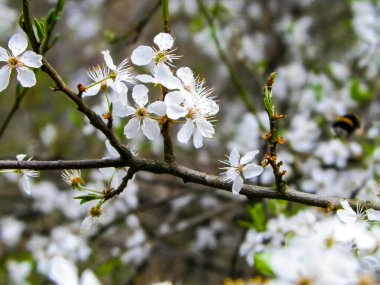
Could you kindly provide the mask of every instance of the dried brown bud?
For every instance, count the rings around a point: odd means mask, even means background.
[[[81,93],[85,92],[86,91],[86,87],[82,84],[80,82],[77,86],[78,91]]]

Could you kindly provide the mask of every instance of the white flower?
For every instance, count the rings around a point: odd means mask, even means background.
[[[178,119],[182,117],[186,118],[186,122],[179,132],[177,136],[178,141],[182,143],[187,143],[192,135],[195,148],[200,148],[203,144],[203,137],[212,138],[215,132],[213,125],[210,122],[215,114],[220,110],[214,99],[210,98],[211,90],[204,87],[205,81],[198,78],[194,78],[192,71],[188,68],[181,68],[177,71],[177,75],[182,80],[178,80],[177,87],[178,91],[172,91],[165,96],[165,103],[167,107],[167,113],[168,117],[174,120]]]
[[[221,174],[224,176],[226,181],[233,182],[232,189],[232,193],[238,195],[243,185],[243,176],[247,179],[252,178],[259,175],[263,172],[263,168],[261,166],[251,163],[250,163],[259,152],[258,150],[248,152],[247,154],[240,158],[240,155],[237,150],[233,149],[231,152],[227,162],[227,160],[221,162],[229,166],[221,168],[227,171]]]
[[[10,38],[8,45],[10,52],[0,46],[0,61],[5,61],[7,64],[0,69],[0,91],[3,91],[8,85],[11,72],[12,69],[15,68],[17,72],[17,79],[23,87],[31,87],[36,84],[36,80],[35,75],[31,68],[37,68],[41,67],[42,63],[42,56],[37,54],[32,51],[28,51],[24,52],[28,46],[28,42],[25,34],[21,33],[17,33]]]
[[[128,59],[124,59],[118,66],[115,65],[109,51],[107,50],[102,52],[106,66],[97,66],[88,71],[89,77],[94,80],[94,83],[89,85],[86,90],[83,94],[84,97],[89,96],[96,95],[99,91],[102,86],[110,86],[115,92],[120,93],[124,90],[128,91],[126,86],[125,86],[124,82],[128,82],[133,83],[133,75],[131,74],[132,68],[128,66]]]
[[[345,223],[351,223],[355,222],[359,220],[364,220],[365,214],[358,206],[357,212],[354,211],[350,206],[347,200],[340,201],[343,208],[344,209],[341,209],[337,210],[337,215],[340,220]]]
[[[26,194],[30,195],[31,194],[30,187],[30,183],[29,178],[35,178],[39,177],[39,171],[34,170],[22,169],[18,169],[14,171],[20,175],[20,185]],[[24,154],[20,154],[16,156],[16,157],[18,161],[22,161],[27,156]],[[29,161],[33,158],[31,157],[27,160]]]
[[[158,47],[158,51],[156,48],[147,46],[140,46],[136,48],[133,52],[131,56],[131,60],[135,65],[142,66],[147,65],[153,62],[157,65],[159,62],[163,62],[167,64],[171,65],[172,61],[180,57],[173,54],[174,50],[171,49],[174,43],[174,39],[170,34],[166,33],[160,33],[154,37],[154,42]]]
[[[160,117],[164,116],[166,112],[165,107],[165,103],[161,101],[157,101],[151,104],[148,104],[148,88],[143,85],[137,85],[133,87],[132,96],[135,102],[135,107],[127,105],[127,116],[132,116],[132,117],[127,124],[124,129],[124,133],[127,138],[134,138],[137,134],[141,127],[143,133],[147,138],[151,140],[155,140],[159,136],[160,132],[160,128],[158,122],[154,119],[152,119],[150,114],[155,114]]]
[[[81,190],[82,185],[85,183],[81,176],[81,171],[79,170],[64,170],[61,175],[62,178],[65,183],[71,186],[75,189]]]

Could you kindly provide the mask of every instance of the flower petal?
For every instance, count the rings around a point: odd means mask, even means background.
[[[136,110],[136,109],[128,105],[127,104],[126,111],[126,116],[129,116],[135,114]]]
[[[160,33],[154,37],[154,42],[159,48],[162,51],[166,50],[171,49],[174,43],[174,39],[173,38],[170,34],[166,33]]]
[[[203,137],[199,130],[197,129],[195,129],[193,137],[193,141],[195,148],[199,148],[203,146]]]
[[[6,49],[5,49],[1,47],[0,48],[0,61],[7,61],[9,59],[9,55]]]
[[[157,82],[155,78],[150,75],[144,74],[142,75],[138,75],[137,74],[136,79],[144,83],[154,83],[156,84]]]
[[[235,179],[232,186],[232,193],[236,195],[240,195],[239,194],[243,185],[243,179],[239,174]]]
[[[10,39],[8,43],[8,46],[9,48],[12,52],[13,56],[17,56],[24,52],[26,49],[28,45],[28,42],[26,37],[24,33],[15,33]]]
[[[251,151],[246,154],[241,158],[240,163],[242,164],[246,164],[253,160],[255,156],[259,153],[259,150],[254,150],[256,151]]]
[[[18,74],[17,75],[17,79],[21,84],[24,87],[31,87],[35,85],[36,84],[36,80],[35,75],[33,71],[26,67],[22,67],[22,66],[16,68]]]
[[[177,77],[180,78],[183,83],[183,85],[191,87],[194,87],[195,83],[194,75],[192,70],[190,68],[186,67],[182,67],[178,69],[176,73]]]
[[[132,118],[126,125],[124,128],[124,135],[128,138],[134,138],[137,134],[140,128],[140,123],[138,119],[136,118]]]
[[[21,185],[23,190],[27,195],[31,195],[30,187],[30,183],[29,179],[26,175],[22,175],[21,180]]]
[[[177,135],[177,138],[179,142],[183,143],[187,143],[193,133],[194,129],[194,125],[192,121],[192,120],[187,119],[186,123],[183,125]]]
[[[231,166],[238,166],[240,161],[240,156],[239,152],[235,149],[233,149],[230,154],[229,159],[229,163],[230,161]]]
[[[177,77],[173,76],[171,71],[169,67],[162,62],[159,62],[154,68],[153,73],[155,78],[157,82],[161,84],[167,88],[171,90],[176,89],[178,89],[182,87],[182,83],[181,82]]]
[[[99,90],[100,90],[101,86],[100,84],[97,84],[87,89],[82,93],[82,97],[93,96],[97,94],[98,94]]]
[[[367,209],[367,214],[368,220],[373,221],[380,221],[380,211],[375,210],[373,209],[369,209],[368,211]]]
[[[160,134],[160,128],[157,122],[157,121],[154,120],[149,118],[145,118],[143,121],[142,127],[142,131],[147,138],[151,140],[154,140],[158,138]]]
[[[185,99],[181,92],[177,91],[173,91],[166,94],[165,99],[165,103],[170,104],[176,104],[178,105],[184,102]]]
[[[162,101],[157,101],[149,105],[149,107],[147,108],[147,112],[156,114],[160,116],[164,116],[166,113],[166,104]]]
[[[131,61],[136,65],[141,66],[146,65],[150,63],[154,57],[155,53],[153,49],[151,47],[147,46],[139,46],[133,51],[131,57]]]
[[[30,67],[34,68],[38,68],[42,66],[42,56],[32,51],[27,51],[21,55],[20,60],[23,63],[27,66]]]
[[[122,105],[120,101],[114,101],[113,104],[113,108],[112,112],[113,116],[120,117],[126,117],[127,115],[127,107]]]
[[[147,102],[148,104],[148,91],[149,91],[147,87],[143,85],[135,85],[132,92],[132,96],[134,100],[140,107],[144,107]]]
[[[86,269],[82,274],[80,280],[80,284],[83,285],[101,285],[100,281],[99,280],[96,276],[90,269]]]
[[[9,84],[9,80],[11,72],[11,69],[7,66],[3,66],[0,70],[0,92],[7,88],[8,84]]]
[[[247,164],[243,169],[243,173],[244,177],[248,179],[248,178],[252,178],[260,175],[263,171],[263,167],[260,166],[255,164]]]
[[[15,156],[17,157],[15,158],[19,161],[25,160],[23,159],[26,157],[28,156],[25,154],[19,154]]]
[[[118,152],[116,150],[111,144],[109,140],[106,140],[105,143],[106,148],[109,153],[114,157],[118,157],[120,156]]]
[[[205,119],[197,119],[196,122],[197,129],[199,130],[202,135],[202,136],[210,138],[214,136],[215,131],[212,124]]]
[[[109,49],[105,51],[100,52],[103,54],[105,63],[106,63],[107,67],[111,69],[112,70],[116,70],[116,67],[111,56],[110,55]]]

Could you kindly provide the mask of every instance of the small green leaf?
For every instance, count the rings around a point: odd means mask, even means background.
[[[266,253],[256,253],[253,258],[254,258],[254,264],[255,268],[260,274],[268,276],[274,276],[274,274],[270,266],[270,254]]]
[[[81,205],[90,201],[97,200],[99,200],[103,198],[103,197],[95,195],[94,195],[88,194],[90,195],[78,196],[74,197],[74,199],[80,200],[80,205]]]
[[[46,32],[45,25],[43,21],[39,21],[38,19],[34,18],[34,23],[38,38],[41,43],[42,40],[45,36]]]
[[[265,231],[266,227],[266,220],[264,208],[262,204],[260,203],[257,204],[252,206],[249,206],[248,208],[248,212],[252,220],[252,224],[254,228],[255,229],[259,232],[261,232]]]
[[[359,103],[364,103],[369,102],[372,98],[372,93],[361,86],[360,82],[357,80],[353,79],[350,83],[350,95],[352,99]]]
[[[197,33],[201,31],[205,28],[205,23],[203,19],[200,15],[198,15],[193,18],[190,23],[190,30],[193,34]]]
[[[63,0],[58,0],[56,5],[55,9],[57,13],[57,14],[61,12],[63,10],[65,3],[65,1]]]

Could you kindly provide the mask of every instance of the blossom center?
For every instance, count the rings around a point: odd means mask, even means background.
[[[195,109],[189,109],[187,114],[186,117],[190,119],[195,119],[196,113],[194,110]]]
[[[94,206],[96,207],[92,207],[90,210],[90,213],[89,213],[91,217],[96,218],[101,216],[102,214],[102,209],[98,206]]]
[[[168,59],[166,53],[163,51],[161,51],[157,53],[155,59],[155,63],[157,64],[162,61],[163,62],[167,61]]]
[[[302,277],[294,284],[299,285],[311,285],[313,284],[313,280],[309,278]]]
[[[137,109],[135,115],[136,113],[136,117],[140,118],[138,119],[142,119],[148,116],[146,115],[148,114],[146,109],[142,107]]]
[[[244,165],[242,164],[238,164],[240,165],[236,166],[236,171],[239,175],[240,174],[243,172]]]
[[[16,68],[22,65],[22,64],[18,58],[16,57],[11,57],[8,59],[8,63],[11,68]]]

